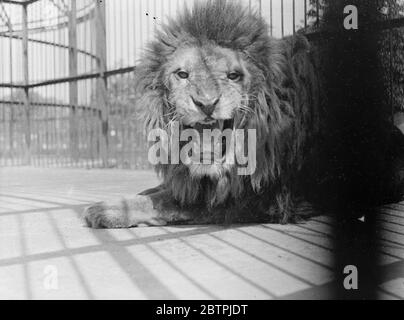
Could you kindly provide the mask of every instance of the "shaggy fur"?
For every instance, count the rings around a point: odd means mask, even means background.
[[[217,179],[206,177],[196,178],[191,176],[188,167],[182,165],[157,165],[156,169],[163,179],[161,186],[141,194],[150,197],[156,211],[151,215],[170,223],[188,219],[193,222],[252,221],[275,221],[284,223],[294,220],[293,203],[299,195],[299,179],[301,170],[313,147],[313,141],[319,130],[320,118],[320,89],[312,52],[306,39],[300,35],[279,40],[270,37],[267,23],[257,14],[251,13],[235,1],[216,0],[196,3],[192,10],[186,10],[175,20],[170,21],[156,36],[156,40],[150,44],[147,53],[136,70],[137,81],[138,103],[144,107],[146,131],[156,128],[167,128],[170,121],[170,113],[173,108],[168,99],[169,89],[165,82],[164,74],[168,58],[184,43],[194,46],[203,46],[208,43],[239,52],[254,71],[254,81],[248,93],[251,97],[248,106],[252,112],[239,116],[244,118],[238,124],[238,128],[257,130],[257,168],[252,176],[238,176],[234,168],[224,176]],[[116,222],[117,214],[109,212],[115,222],[111,224],[111,219],[99,219],[107,215],[107,205],[99,204],[91,208],[91,214],[86,214],[88,225],[95,227],[129,226],[137,223]],[[124,216],[132,214],[126,205],[121,205]],[[182,212],[178,216],[172,212]]]

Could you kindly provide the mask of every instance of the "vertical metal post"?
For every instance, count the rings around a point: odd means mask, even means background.
[[[10,113],[9,132],[9,151],[10,149],[9,155],[13,162],[14,160],[14,117],[15,109],[14,105],[10,105],[9,109]],[[9,58],[10,64],[9,68],[10,78],[10,84],[13,84],[13,62],[12,64],[13,58],[13,41],[12,34],[13,36],[13,31],[11,23],[10,22],[8,27],[9,33]],[[11,101],[14,102],[14,92],[13,88],[10,88],[10,91]],[[4,108],[5,110],[5,105]]]
[[[293,33],[294,35],[296,31],[295,24],[295,0],[293,0],[292,4],[293,6],[293,10],[292,8],[293,14],[292,12],[293,16],[293,20],[292,18],[293,22]]]
[[[389,80],[390,98],[389,96],[390,102],[391,121],[394,126],[394,103],[393,99],[394,93],[393,72],[393,45],[392,28],[390,27],[388,31],[389,33]],[[390,19],[394,18],[392,17],[390,7],[389,9],[389,19]]]
[[[284,35],[284,4],[283,0],[281,0],[281,34],[283,38]]]
[[[24,87],[24,92],[23,99],[25,115],[25,144],[24,163],[27,165],[31,164],[31,108],[30,104],[28,84],[29,84],[28,63],[28,31],[27,4],[22,4],[22,26],[23,30],[22,35],[22,63]]]
[[[70,140],[69,140],[71,156],[75,164],[78,160],[78,145],[79,147],[78,138],[78,121],[77,116],[78,94],[78,88],[77,81],[70,81],[69,84],[69,102],[70,106],[69,117],[69,134]],[[69,76],[73,77],[77,76],[77,33],[76,0],[71,0],[68,21],[68,33],[69,49],[68,53],[69,61]]]
[[[304,27],[307,28],[307,0],[304,0]]]
[[[99,109],[99,119],[101,123],[101,132],[99,150],[102,161],[102,166],[107,167],[108,165],[108,143],[109,145],[108,137],[109,127],[108,123],[109,113],[109,109],[107,101],[107,80],[105,73],[107,68],[106,61],[107,63],[106,50],[106,24],[105,1],[95,0],[96,4],[95,16],[96,34],[96,44],[97,66],[97,70],[100,74],[96,81],[96,93],[97,105]]]
[[[262,0],[258,0],[259,8],[259,13],[261,17],[262,15]]]
[[[274,1],[270,0],[270,33],[272,37],[273,34],[273,2]]]

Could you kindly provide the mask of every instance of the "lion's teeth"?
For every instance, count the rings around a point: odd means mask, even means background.
[[[223,131],[224,124],[224,120],[218,120],[220,130]]]

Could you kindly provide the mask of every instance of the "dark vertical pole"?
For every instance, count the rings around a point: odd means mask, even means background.
[[[105,1],[95,0],[96,2],[95,20],[96,26],[96,44],[97,66],[97,70],[101,75],[97,78],[96,87],[97,105],[99,109],[99,119],[101,123],[100,150],[100,154],[102,161],[102,165],[107,168],[108,164],[108,138],[109,124],[108,126],[109,110],[107,100],[107,79],[105,75],[107,66],[106,63],[107,59],[106,54],[106,24]]]
[[[293,13],[292,13],[293,15],[293,33],[294,35],[296,30],[295,29],[295,0],[293,0],[292,4],[293,6],[293,11],[292,9]]]
[[[262,15],[262,0],[257,1],[259,2],[259,13],[261,17]]]
[[[31,108],[29,98],[29,91],[27,87],[29,83],[28,64],[28,31],[27,8],[28,7],[25,3],[22,7],[22,25],[23,29],[22,36],[22,42],[23,54],[22,59],[23,79],[25,87],[24,90],[24,98],[25,122],[24,124],[25,128],[25,148],[24,163],[28,165],[31,164]]]
[[[69,122],[70,144],[70,150],[72,159],[75,164],[78,160],[78,121],[77,116],[78,94],[78,88],[77,81],[70,81],[69,84],[69,97],[70,111]],[[69,76],[73,77],[77,76],[77,29],[76,4],[76,0],[71,0],[71,6],[69,12],[68,26],[69,56]]]
[[[9,107],[10,114],[9,131],[9,145],[10,151],[9,156],[13,162],[14,160],[14,114],[15,110],[14,109],[14,104]],[[9,68],[10,76],[10,84],[13,84],[13,62],[12,64],[13,58],[13,40],[12,35],[13,31],[11,23],[9,26],[9,58],[10,64]],[[10,90],[11,99],[9,100],[14,101],[14,91],[12,87]],[[4,106],[3,110],[7,107],[5,106]]]
[[[336,288],[337,299],[375,299],[378,281],[377,224],[377,206],[385,201],[384,196],[391,187],[389,161],[390,129],[385,123],[389,115],[385,108],[387,99],[385,90],[379,47],[381,33],[371,27],[380,17],[374,1],[350,0],[329,0],[324,9],[322,19],[329,29],[342,30],[333,35],[327,45],[327,54],[324,58],[324,83],[327,90],[327,101],[326,110],[329,123],[327,127],[327,142],[323,145],[329,157],[325,165],[329,181],[322,186],[320,191],[328,189],[322,200],[335,211],[337,221],[334,231],[336,248],[335,265],[337,283]],[[353,4],[357,7],[361,26],[360,31],[343,29],[343,7]]]
[[[284,4],[283,0],[281,0],[281,34],[283,38],[284,35]]]
[[[272,37],[273,34],[273,0],[270,0],[270,33]]]
[[[389,83],[390,97],[391,119],[391,120],[394,125],[394,112],[393,93],[394,95],[393,89],[394,91],[393,82],[393,47],[392,40],[393,42],[392,35],[392,30],[390,27],[388,31],[389,33]]]
[[[307,28],[307,0],[304,0],[304,27]]]

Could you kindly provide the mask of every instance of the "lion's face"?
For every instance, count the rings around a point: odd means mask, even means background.
[[[248,108],[248,103],[251,78],[247,62],[243,58],[242,54],[227,48],[213,45],[203,46],[186,46],[177,50],[169,60],[165,72],[165,82],[168,88],[168,100],[173,109],[170,113],[171,117],[180,122],[183,128],[192,128],[200,131],[201,143],[208,143],[202,139],[203,129],[218,129],[222,131],[226,129],[233,129],[237,124],[237,117],[240,113],[245,115]],[[222,175],[225,171],[230,170],[231,166],[225,162],[226,152],[224,151],[220,160],[213,161],[209,164],[190,163],[188,166],[193,176],[207,176],[216,177]],[[206,158],[206,153],[202,156]]]

